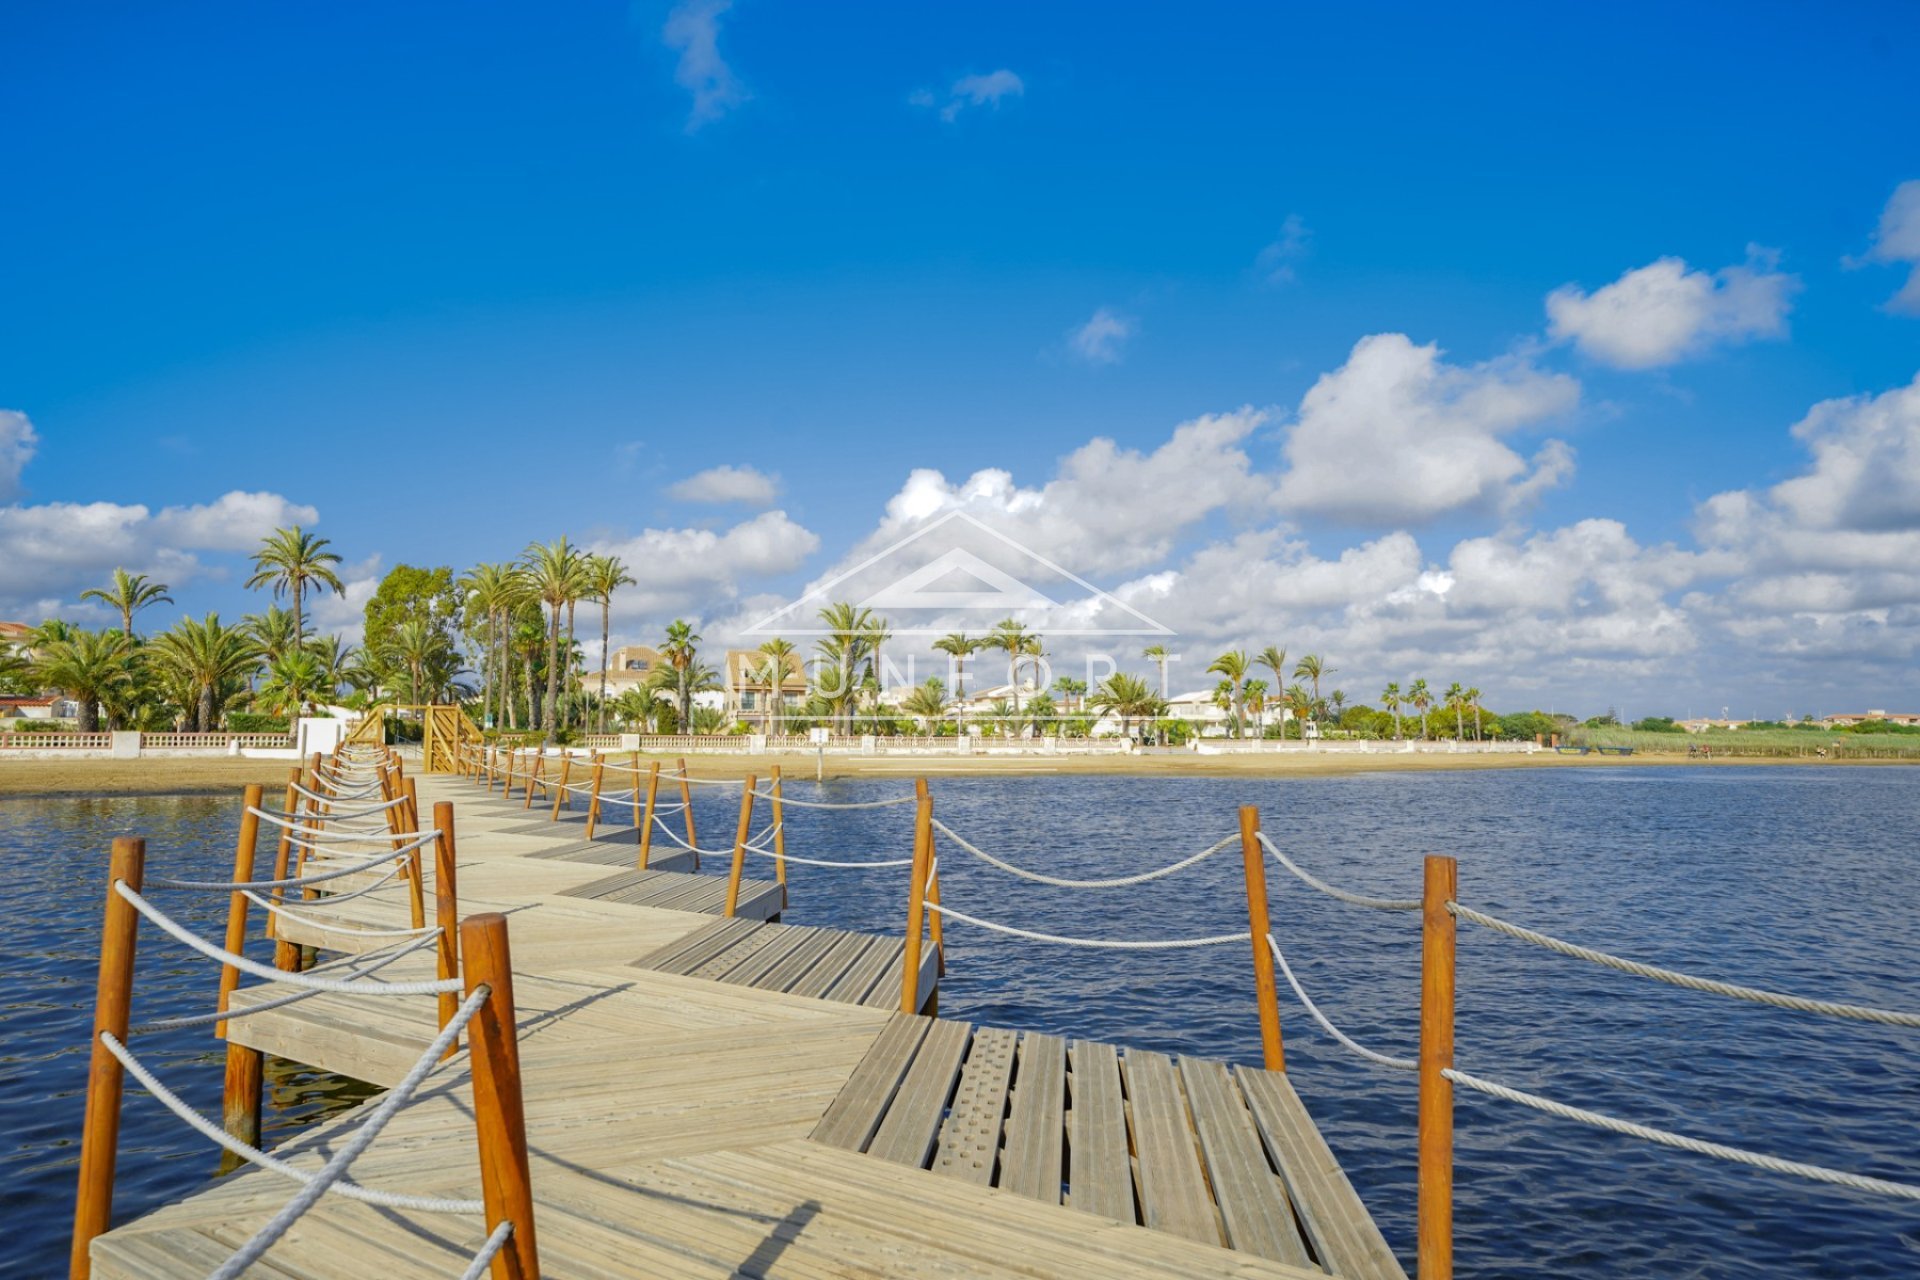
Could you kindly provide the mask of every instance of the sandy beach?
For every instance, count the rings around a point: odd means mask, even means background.
[[[1898,765],[1900,761],[1838,761],[1815,758],[1728,757],[1705,761],[1680,754],[1639,754],[1629,757],[1540,753],[1535,755],[1412,753],[1351,754],[1292,752],[1284,754],[1202,756],[1198,755],[945,757],[828,757],[823,770],[826,778],[1059,774],[1222,777],[1327,776],[1377,772],[1430,772],[1455,770],[1601,768],[1667,766],[1702,768],[1762,765]],[[227,793],[257,781],[271,789],[285,784],[289,764],[280,761],[174,758],[143,760],[0,760],[0,796],[60,796]],[[687,764],[694,775],[733,778],[752,773],[763,776],[777,763],[788,777],[814,777],[815,759],[800,755],[774,756],[690,756]],[[670,768],[675,757],[658,757]]]

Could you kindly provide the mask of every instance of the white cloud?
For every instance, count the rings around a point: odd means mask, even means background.
[[[26,413],[13,410],[0,410],[0,501],[11,500],[21,492],[20,477],[25,467],[34,454],[39,439]]]
[[[1122,357],[1122,346],[1138,331],[1136,322],[1106,307],[1101,307],[1083,324],[1070,331],[1067,336],[1070,349],[1080,359],[1090,364],[1101,365],[1118,363]]]
[[[778,477],[761,472],[750,466],[720,465],[697,473],[672,485],[668,491],[673,498],[688,502],[716,504],[740,504],[757,507],[770,506],[779,492],[780,484]]]
[[[777,509],[720,531],[686,528],[645,530],[628,538],[601,538],[588,546],[593,553],[619,555],[639,582],[614,594],[615,614],[625,618],[645,618],[663,623],[678,613],[709,614],[740,598],[743,582],[794,571],[820,546],[818,536]]]
[[[686,127],[689,133],[719,118],[748,99],[748,93],[718,49],[720,18],[731,9],[731,0],[685,0],[669,12],[661,34],[666,45],[679,53],[674,80],[692,96],[692,105]]]
[[[1898,185],[1882,212],[1874,242],[1867,256],[1869,261],[1910,264],[1914,268],[1904,286],[1887,305],[1892,310],[1920,314],[1920,180],[1908,180]]]
[[[1571,410],[1578,403],[1580,384],[1568,375],[1544,372],[1518,356],[1471,366],[1447,365],[1436,344],[1416,345],[1405,334],[1389,333],[1361,338],[1342,367],[1322,376],[1306,394],[1283,449],[1288,466],[1274,499],[1281,510],[1354,523],[1420,522],[1460,509],[1510,510],[1571,473],[1571,451],[1561,442],[1548,440],[1529,463],[1500,438],[1540,425]]]
[[[1711,273],[1689,269],[1683,260],[1669,256],[1623,274],[1620,279],[1589,294],[1573,283],[1554,290],[1545,301],[1553,338],[1572,341],[1589,357],[1622,369],[1646,369],[1674,364],[1714,345],[1785,336],[1792,298],[1801,286],[1797,276],[1776,271],[1777,255],[1750,245],[1747,262]]]
[[[359,562],[340,566],[339,572],[344,588],[344,596],[323,590],[308,594],[304,600],[308,624],[319,634],[334,634],[351,643],[362,643],[366,606],[376,592],[385,573],[381,555],[374,554]]]
[[[1312,234],[1299,214],[1295,213],[1286,218],[1276,239],[1264,246],[1256,258],[1253,269],[1256,276],[1265,283],[1276,285],[1290,283],[1296,278],[1295,263],[1306,255]]]
[[[965,110],[986,106],[997,109],[1005,98],[1023,96],[1025,87],[1021,78],[1011,70],[1003,68],[984,74],[971,74],[957,78],[946,92],[944,101],[930,89],[923,87],[912,92],[907,99],[911,106],[930,109],[939,104],[939,115],[942,122],[953,123]]]
[[[163,541],[183,547],[223,551],[253,551],[263,537],[280,527],[314,524],[320,515],[311,505],[296,504],[275,493],[231,491],[210,504],[163,508],[152,520],[152,534]]]

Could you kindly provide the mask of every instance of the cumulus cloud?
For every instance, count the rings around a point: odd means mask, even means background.
[[[590,552],[620,556],[640,582],[614,594],[614,613],[624,618],[642,618],[662,622],[678,613],[702,614],[723,609],[741,596],[743,583],[797,570],[819,546],[818,536],[779,510],[772,510],[720,531],[701,529],[647,529],[627,538],[603,538],[588,545]]]
[[[1898,185],[1882,211],[1874,242],[1867,255],[1868,261],[1909,264],[1914,268],[1903,287],[1887,304],[1891,310],[1920,314],[1920,180],[1909,180]]]
[[[1750,245],[1747,262],[1711,273],[1690,269],[1680,257],[1663,257],[1589,294],[1573,283],[1552,291],[1545,300],[1552,338],[1573,341],[1584,354],[1603,363],[1625,369],[1645,369],[1671,365],[1716,345],[1785,336],[1792,297],[1801,287],[1797,276],[1777,271],[1777,255]]]
[[[294,503],[276,493],[232,491],[209,504],[164,508],[152,518],[152,533],[162,541],[183,547],[221,551],[254,551],[263,536],[280,527],[313,524],[320,516],[314,506]]]
[[[731,0],[684,0],[669,12],[661,34],[666,45],[679,53],[674,80],[693,97],[686,127],[690,133],[719,118],[748,99],[748,93],[718,49],[720,19],[731,9]]]
[[[723,465],[699,472],[676,483],[669,488],[669,495],[681,501],[714,504],[739,504],[758,507],[770,506],[779,492],[780,483],[778,477],[764,473],[750,466]]]
[[[1023,96],[1025,87],[1021,78],[1010,69],[1003,68],[984,74],[969,74],[956,79],[942,97],[927,88],[918,89],[909,95],[909,103],[914,106],[931,109],[937,106],[940,119],[948,123],[954,122],[967,110],[984,106],[997,109],[1006,98]]]
[[[1509,510],[1571,474],[1572,451],[1560,441],[1547,441],[1529,462],[1501,438],[1539,426],[1570,411],[1579,402],[1580,384],[1568,375],[1543,372],[1523,358],[1511,357],[1471,366],[1448,365],[1436,344],[1417,345],[1402,333],[1363,337],[1340,368],[1322,376],[1304,397],[1283,449],[1287,465],[1275,498],[1280,510],[1359,524],[1417,523],[1460,509]]]
[[[18,496],[21,491],[20,477],[25,467],[32,458],[39,439],[27,414],[14,410],[0,410],[0,501],[8,501]]]
[[[1101,307],[1083,324],[1069,331],[1067,336],[1069,347],[1075,356],[1089,364],[1098,365],[1116,364],[1122,359],[1122,347],[1137,331],[1136,322],[1106,307]]]
[[[1255,276],[1264,283],[1275,285],[1291,283],[1296,277],[1296,263],[1307,254],[1311,233],[1303,219],[1296,212],[1286,218],[1277,237],[1261,249],[1256,258],[1253,269]]]

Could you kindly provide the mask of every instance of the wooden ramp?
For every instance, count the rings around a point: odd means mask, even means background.
[[[902,1001],[905,939],[814,927],[756,923],[735,919],[717,921],[634,963],[633,967],[879,1009],[898,1009]],[[923,954],[915,1007],[924,1008],[937,989],[939,961],[937,950],[929,945]]]
[[[570,896],[710,915],[724,915],[728,878],[721,875],[704,875],[651,869],[647,870],[626,870],[565,892]],[[763,921],[778,917],[785,907],[785,890],[777,882],[742,880],[735,917]]]

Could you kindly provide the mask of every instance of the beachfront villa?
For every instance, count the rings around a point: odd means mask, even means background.
[[[1890,713],[1882,709],[1871,709],[1863,713],[1835,713],[1822,717],[1819,722],[1824,727],[1830,729],[1841,729],[1867,723],[1883,723],[1889,725],[1911,727],[1920,726],[1920,713]]]
[[[767,733],[775,706],[779,705],[781,718],[793,717],[803,709],[808,697],[808,682],[799,652],[786,655],[778,690],[773,689],[769,670],[770,656],[756,649],[731,649],[726,652],[723,673],[725,699],[724,712],[730,721],[745,722],[754,733]]]

